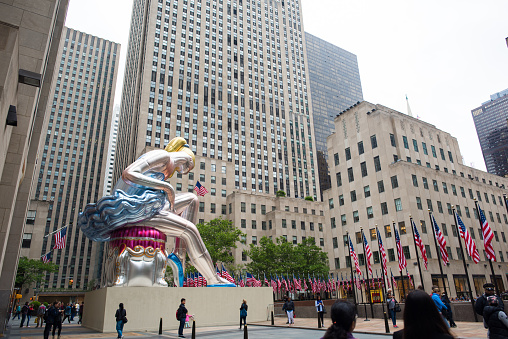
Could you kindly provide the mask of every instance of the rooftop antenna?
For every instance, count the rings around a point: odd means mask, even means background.
[[[413,117],[410,107],[407,95],[406,93],[407,110],[407,114],[412,117]]]

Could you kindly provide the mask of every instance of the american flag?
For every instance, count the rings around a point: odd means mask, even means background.
[[[384,273],[384,276],[387,276],[387,257],[386,253],[381,237],[379,230],[376,227],[378,242],[379,248],[381,255],[381,260]]]
[[[426,270],[428,269],[428,260],[426,250],[424,245],[417,228],[415,224],[413,219],[411,219],[411,221],[414,233],[414,238],[416,243],[420,250]]]
[[[266,275],[264,272],[264,282],[266,286],[269,286],[269,282],[267,278],[266,279]]]
[[[447,254],[446,245],[446,241],[433,215],[431,215],[431,217],[433,225],[435,232],[435,236],[439,245],[441,255],[443,262],[445,265],[449,263],[448,252]]]
[[[350,257],[352,257],[354,261],[355,266],[357,274],[361,275],[361,272],[357,255],[354,249],[353,244],[350,237],[349,236],[350,253]]]
[[[271,286],[273,290],[274,293],[278,292],[277,291],[277,283],[271,276]]]
[[[67,227],[65,227],[56,232],[55,237],[55,245],[53,249],[61,249],[65,248],[66,236]]]
[[[406,266],[406,274],[408,277],[409,283],[411,287],[414,287],[413,282],[411,278],[411,277],[408,272],[408,271]]]
[[[188,288],[189,287],[195,287],[193,276],[193,274],[188,274],[187,281]]]
[[[341,280],[339,286],[342,286],[343,290],[345,288],[344,279],[343,280],[343,275],[341,272]]]
[[[303,287],[304,291],[307,291],[308,290],[308,286],[305,277],[303,280]]]
[[[277,276],[279,275],[276,275],[277,283],[277,290],[280,291],[282,286],[282,284],[279,277]]]
[[[216,272],[217,276],[222,277],[222,274],[220,270],[219,269],[218,264],[216,264]]]
[[[43,262],[43,263],[47,263],[51,262],[52,252],[49,252],[47,253],[43,256],[41,258]]]
[[[187,277],[185,277],[183,282],[183,286],[181,287],[190,287],[188,285],[188,281]]]
[[[457,219],[457,223],[461,237],[463,238],[466,246],[465,245],[468,255],[473,258],[474,263],[478,263],[480,260],[480,255],[475,243],[464,224],[457,213],[455,211],[455,215]]]
[[[239,286],[241,287],[245,287],[245,283],[243,279],[241,273],[239,276]]]
[[[205,280],[203,276],[199,273],[197,275],[197,281],[198,279],[197,286],[198,287],[206,286]]]
[[[364,233],[362,231],[363,237],[363,239],[365,247],[366,261],[369,272],[372,277],[372,266],[371,264],[372,252],[366,238]]]
[[[247,272],[246,275],[246,284],[247,286],[251,285],[249,286],[254,286],[254,284],[256,281],[255,277],[251,274]]]
[[[400,271],[402,272],[404,268],[408,267],[407,266],[406,258],[405,258],[400,240],[399,234],[394,223],[394,227],[396,242],[398,256],[399,270]]]
[[[203,196],[207,194],[208,192],[206,188],[203,185],[202,186],[198,180],[194,188],[195,192],[196,191],[198,196]]]
[[[235,281],[234,279],[229,273],[224,266],[223,264],[222,267],[222,275],[221,273],[222,278],[223,278],[229,281],[229,282],[234,283]]]
[[[398,288],[397,285],[395,278],[393,275],[392,271],[390,269],[391,273],[391,276],[393,288],[396,289]]]
[[[481,209],[478,202],[476,202],[482,227],[484,246],[487,258],[492,261],[496,262],[496,258],[494,250],[491,242],[494,236],[494,235],[488,223],[484,213]]]
[[[354,279],[356,286],[357,289],[360,290],[361,290],[361,284],[359,276],[355,276]]]
[[[293,277],[294,285],[296,290],[301,290],[301,288],[302,290],[301,285],[300,281],[295,278],[294,274],[293,273]]]

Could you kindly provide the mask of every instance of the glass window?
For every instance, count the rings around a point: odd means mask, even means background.
[[[381,171],[381,168],[379,156],[375,156],[377,157],[374,157],[374,161],[375,169],[376,172]]]
[[[368,175],[367,170],[366,162],[361,162],[360,165],[361,165],[361,169],[362,177],[366,177]]]
[[[24,233],[23,235],[22,246],[20,247],[25,248],[30,248],[31,244],[32,237],[32,233]]]
[[[378,188],[379,193],[383,193],[384,191],[384,184],[382,180],[377,182]]]
[[[427,155],[428,155],[427,146],[425,142],[422,142],[422,149],[424,154]]]
[[[378,148],[377,147],[377,142],[376,135],[373,135],[370,137],[371,141],[371,145],[372,149]]]
[[[417,208],[420,210],[423,210],[421,199],[420,197],[416,197]]]
[[[434,158],[437,158],[436,150],[434,146],[432,144],[431,147],[431,151]]]
[[[330,198],[329,201],[329,208],[332,209],[334,208],[334,205],[333,198]]]
[[[413,185],[414,187],[418,187],[418,183],[417,176],[413,174],[412,177]]]
[[[354,190],[350,192],[351,202],[355,202],[357,200],[356,191]]]
[[[401,235],[406,234],[407,230],[406,229],[405,223],[406,222],[402,221],[398,223],[399,231]]]
[[[385,234],[385,238],[388,238],[392,236],[391,227],[391,225],[386,225],[384,226]]]
[[[398,188],[398,183],[397,176],[393,176],[392,175],[391,180],[392,189]]]
[[[388,213],[387,203],[386,202],[382,202],[381,205],[382,216],[383,215],[389,214]]]
[[[436,180],[433,180],[433,183],[434,191],[439,192],[439,188]]]
[[[399,198],[395,199],[394,200],[396,211],[401,211],[402,209],[401,199]]]
[[[374,217],[373,215],[373,211],[372,206],[368,207],[367,208],[367,215],[368,219],[370,219]]]
[[[422,232],[423,233],[427,234],[425,233],[427,233],[426,222],[424,220],[420,220],[420,224]]]
[[[353,168],[351,167],[349,168],[348,169],[348,176],[349,182],[355,181],[354,180]]]
[[[345,149],[345,154],[346,160],[350,160],[351,158],[351,154],[350,149],[349,147]]]
[[[346,216],[347,215],[343,214],[341,216],[341,225],[344,226],[345,226],[347,222],[346,221]]]
[[[339,157],[338,153],[335,153],[334,156],[334,162],[335,166],[339,165]]]
[[[412,140],[413,142],[414,151],[416,152],[420,151],[418,149],[418,144],[416,140],[414,139]]]
[[[396,142],[394,134],[391,134],[390,132],[390,138],[391,146],[396,147]]]
[[[388,258],[390,262],[392,262],[396,260],[395,258],[395,254],[394,249],[390,249],[392,248],[388,249]]]
[[[364,152],[364,150],[363,141],[359,141],[357,145],[358,145],[358,149],[359,155],[363,154]]]
[[[344,198],[342,193],[339,197],[339,206],[343,206],[344,204]]]
[[[359,215],[358,211],[353,211],[353,219],[355,223],[359,221]]]
[[[370,197],[370,187],[368,186],[364,186],[364,192],[365,198]]]
[[[409,149],[408,140],[406,136],[403,136],[403,140],[404,148]]]

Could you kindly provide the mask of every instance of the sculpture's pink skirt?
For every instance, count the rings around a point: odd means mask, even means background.
[[[113,231],[110,238],[110,243],[111,248],[120,247],[122,252],[127,247],[133,249],[137,246],[141,246],[144,248],[151,247],[155,249],[159,248],[164,254],[166,240],[167,238],[165,234],[153,228],[145,226],[134,226],[130,227],[126,227]]]

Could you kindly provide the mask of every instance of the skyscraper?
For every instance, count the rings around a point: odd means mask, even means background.
[[[305,32],[311,96],[312,100],[314,127],[320,187],[322,192],[330,187],[330,180],[328,162],[328,156],[326,138],[334,132],[333,121],[336,115],[358,102],[363,101],[363,97],[358,64],[356,55],[315,36]]]
[[[57,273],[47,274],[43,288],[61,288],[72,287],[83,290],[94,277],[95,249],[94,243],[80,233],[76,222],[79,212],[88,202],[97,201],[102,195],[107,165],[107,150],[113,110],[113,97],[115,89],[120,49],[119,44],[65,27],[60,42],[57,63],[59,67],[53,74],[52,86],[47,109],[49,116],[45,125],[46,134],[41,137],[37,168],[38,178],[33,198],[38,203],[29,205],[29,216],[36,220],[25,229],[25,235],[38,239],[33,246],[40,246],[39,257],[53,250],[53,262],[61,267]],[[55,240],[53,235],[43,237],[62,228],[67,226],[65,248],[54,250]],[[41,200],[47,203],[47,217],[42,225],[37,223],[37,215]]]
[[[5,330],[6,317],[9,313],[8,308],[14,285],[25,219],[38,147],[38,142],[45,115],[45,106],[48,99],[49,87],[60,36],[67,11],[68,0],[49,0],[42,2],[2,2],[0,20],[0,34],[2,42],[0,46],[0,64],[2,65],[0,75],[0,120],[2,124],[0,131],[0,191],[2,192],[0,200],[1,229],[0,236],[0,315],[1,333]]]
[[[224,168],[228,176],[227,191],[235,189],[274,194],[278,190],[284,190],[289,197],[320,196],[318,179],[315,172],[316,160],[312,108],[310,103],[305,41],[299,1],[219,0],[215,1],[195,0],[174,1],[164,0],[154,1],[134,0],[124,83],[114,178],[118,178],[125,167],[147,150],[164,147],[175,135],[186,138],[197,157],[196,163],[203,161],[204,165],[195,172],[205,176],[212,167]],[[194,182],[179,178],[178,184],[186,186]]]
[[[508,176],[508,89],[491,95],[490,100],[484,103],[479,107],[472,110],[472,114],[475,125],[482,150],[483,155],[488,172],[494,174],[501,176]]]
[[[115,105],[113,109],[113,114],[110,133],[108,149],[108,163],[107,167],[106,178],[104,182],[104,186],[103,195],[109,195],[112,189],[114,162],[116,150],[116,146],[118,131],[118,121],[120,109],[119,105]]]

